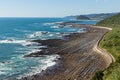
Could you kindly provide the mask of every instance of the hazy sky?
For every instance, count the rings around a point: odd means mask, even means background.
[[[120,10],[120,0],[0,0],[0,17],[61,17],[71,15],[90,14],[88,13],[100,13],[115,12],[119,12]]]

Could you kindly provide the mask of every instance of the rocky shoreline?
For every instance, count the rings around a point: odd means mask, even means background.
[[[67,37],[66,35],[64,40],[59,39],[55,39],[45,40],[44,41],[40,40],[34,40],[34,41],[42,44],[43,45],[47,45],[48,47],[49,48],[44,48],[43,51],[36,53],[30,54],[24,57],[38,57],[44,55],[56,54],[60,55],[60,57],[57,61],[56,59],[56,65],[48,68],[47,70],[43,71],[42,72],[42,73],[27,77],[25,77],[19,80],[90,80],[94,74],[96,72],[100,70],[104,70],[108,65],[109,64],[103,55],[99,54],[98,53],[98,52],[93,50],[94,45],[102,38],[104,34],[105,34],[110,30],[101,28],[94,27],[90,25],[80,25],[72,23],[64,23],[64,25],[72,25],[72,27],[85,28],[86,28],[86,33],[75,33],[68,36]]]

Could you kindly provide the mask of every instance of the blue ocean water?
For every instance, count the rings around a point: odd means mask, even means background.
[[[48,47],[45,45],[37,46],[41,44],[39,44],[34,42],[31,42],[31,40],[39,39],[43,40],[50,39],[59,38],[57,39],[62,39],[64,35],[67,35],[71,33],[79,32],[83,32],[83,29],[77,28],[71,28],[70,25],[62,27],[58,24],[56,23],[67,21],[72,21],[67,19],[61,18],[0,18],[0,79],[6,79],[11,80],[14,78],[18,78],[22,76],[26,76],[36,74],[41,72],[41,71],[46,69],[46,68],[55,64],[56,63],[52,61],[58,57],[60,56],[58,55],[47,55],[43,57],[39,57],[35,58],[34,57],[30,58],[29,57],[25,58],[23,56],[27,54],[29,54],[33,52],[37,52],[41,50],[39,49],[42,47]],[[95,21],[75,21],[76,23],[81,24],[94,24],[97,22]]]

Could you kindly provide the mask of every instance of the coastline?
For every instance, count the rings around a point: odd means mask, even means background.
[[[21,79],[22,80],[31,80],[29,79],[36,80],[90,80],[94,74],[96,72],[100,70],[104,70],[111,62],[107,62],[109,61],[106,59],[108,57],[110,58],[107,53],[107,55],[107,57],[103,54],[102,54],[101,55],[101,50],[98,46],[99,46],[99,42],[106,33],[109,32],[109,29],[100,28],[89,25],[80,25],[68,23],[66,23],[73,26],[71,27],[83,27],[87,29],[87,32],[85,33],[78,33],[72,34],[68,36],[66,36],[67,40],[48,40],[44,41],[36,40],[36,42],[39,42],[43,44],[46,44],[50,47],[47,50],[51,53],[60,55],[61,58],[57,61],[55,62],[58,63],[54,66],[48,68],[47,70],[43,71],[42,76],[40,75],[35,75],[28,78],[28,77]],[[103,52],[102,50],[102,53],[104,53],[106,54],[106,52]],[[39,53],[39,55],[43,55],[41,54]]]
[[[108,63],[110,64],[114,62],[115,62],[115,58],[113,57],[111,53],[107,52],[105,49],[101,48],[100,47],[100,42],[104,37],[106,34],[112,30],[112,28],[106,27],[96,26],[92,26],[94,27],[103,28],[104,29],[108,29],[109,31],[103,35],[103,36],[95,45],[93,49],[93,50],[97,51],[94,49],[96,48],[98,53],[99,53],[105,57],[107,57],[108,60],[109,58]],[[110,65],[106,66],[109,67],[109,66]]]

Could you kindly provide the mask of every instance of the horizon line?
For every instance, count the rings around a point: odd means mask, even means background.
[[[103,12],[99,13],[91,13],[79,14],[72,14],[74,15],[70,14],[72,15],[60,16],[62,17],[56,16],[51,17],[45,16],[47,17],[41,16],[0,16],[0,18],[63,18],[69,16],[75,16],[80,15],[84,15],[97,14],[105,14],[109,13],[107,14],[114,13],[120,13],[120,12]]]

